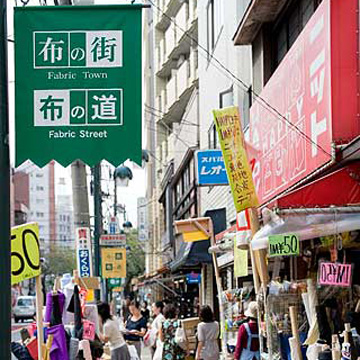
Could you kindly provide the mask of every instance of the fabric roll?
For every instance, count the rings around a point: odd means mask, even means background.
[[[14,342],[12,342],[11,345],[11,351],[14,356],[19,360],[33,360],[33,359],[30,355],[28,349],[24,346],[18,343]]]
[[[290,352],[291,356],[291,360],[302,360],[299,355],[298,353],[297,346],[298,346],[297,341],[295,337],[291,337],[289,338]]]
[[[320,335],[320,339],[326,341],[326,343],[331,344],[331,333],[332,335],[331,329],[329,324],[325,306],[316,306],[317,319],[318,321]]]
[[[60,309],[61,314],[63,314],[65,303],[65,294],[60,291],[58,291],[56,295],[52,295],[54,294],[51,292],[49,292],[46,296],[46,304],[45,319],[44,319],[46,323],[50,323],[51,321],[51,317],[53,310],[53,296],[58,296],[59,309]]]
[[[79,339],[80,340],[82,340],[82,317],[81,313],[82,313],[78,286],[74,286],[74,310],[75,330],[75,337]]]
[[[72,360],[76,360],[79,352],[79,339],[75,338],[71,338],[70,341],[69,359]]]
[[[53,360],[69,360],[69,356],[67,348],[67,344],[65,330],[64,326],[62,324],[60,325],[54,326],[48,329],[47,332],[48,335],[52,334],[54,336],[52,345],[50,353],[50,359]]]
[[[83,358],[86,360],[92,360],[91,350],[90,346],[90,342],[87,340],[81,340],[79,346],[80,350],[84,351],[83,352]]]
[[[90,321],[95,324],[95,330],[97,334],[99,334],[100,328],[99,318],[98,314],[97,305],[93,304],[87,304],[85,307],[83,315],[84,319]]]
[[[58,294],[52,296],[52,311],[51,315],[50,326],[54,326],[62,324],[62,311],[60,303],[60,297]]]
[[[322,349],[322,345],[317,343],[316,343],[309,346],[308,347],[306,354],[306,358],[309,360],[316,360],[318,359],[318,355],[321,351]]]

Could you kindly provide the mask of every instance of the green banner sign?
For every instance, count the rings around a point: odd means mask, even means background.
[[[110,278],[112,279],[108,279],[108,284],[109,288],[113,288],[120,287],[121,285],[121,279],[119,278]]]
[[[116,166],[129,158],[141,165],[142,64],[141,57],[141,6],[133,5],[110,6],[46,7],[15,7],[15,67],[16,83],[15,87],[16,123],[16,166],[29,159],[38,165],[43,166],[53,159],[66,166],[75,160],[79,159],[92,166],[104,159]]]
[[[299,255],[299,237],[295,234],[282,234],[280,235],[270,235],[269,238],[269,250],[268,248],[269,257]]]

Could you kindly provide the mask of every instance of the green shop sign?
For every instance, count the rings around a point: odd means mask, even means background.
[[[65,166],[78,159],[92,166],[104,159],[116,166],[129,158],[141,165],[141,115],[142,111],[141,6],[133,5],[109,6],[50,7],[15,7],[15,67],[16,83],[15,87],[16,153],[16,166],[29,159],[41,167],[53,159]]]

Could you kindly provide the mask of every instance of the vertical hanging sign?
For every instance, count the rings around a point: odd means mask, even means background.
[[[214,119],[216,126],[223,155],[228,178],[232,193],[235,207],[237,212],[241,212],[245,209],[258,206],[258,201],[252,176],[252,172],[247,158],[244,139],[240,119],[239,112],[237,107],[231,107],[218,110],[213,110]]]
[[[80,159],[91,166],[105,159],[116,165],[130,158],[141,165],[141,110],[142,106],[141,45],[141,6],[133,5],[109,6],[55,7],[15,7],[15,35],[16,115],[16,164],[19,165],[29,159],[41,167],[53,159],[66,166],[76,159]]]

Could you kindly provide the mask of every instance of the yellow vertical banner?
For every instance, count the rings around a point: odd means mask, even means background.
[[[234,242],[234,276],[235,278],[248,276],[248,251],[237,248],[237,245],[235,240]]]
[[[126,248],[102,248],[101,252],[102,272],[102,278],[126,278]]]
[[[244,138],[241,125],[238,107],[230,107],[218,110],[213,110],[214,119],[216,126],[222,151],[229,182],[233,197],[235,208],[238,213],[248,208],[257,207],[259,203],[256,194],[255,187],[253,182],[251,169],[247,158]]]

